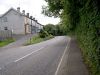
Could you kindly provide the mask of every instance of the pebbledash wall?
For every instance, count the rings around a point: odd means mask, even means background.
[[[29,16],[29,13],[25,14],[25,10],[23,10],[22,14],[20,11],[20,7],[18,7],[16,11],[14,8],[9,9],[7,12],[0,16],[0,30],[8,30],[12,31],[13,34],[24,34],[35,33],[39,32],[39,30],[43,28],[43,24],[42,26],[40,23],[39,24],[37,20],[34,20],[36,19],[31,16]]]

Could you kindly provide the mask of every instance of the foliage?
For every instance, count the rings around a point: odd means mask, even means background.
[[[60,12],[63,7],[63,4],[62,6],[61,0],[46,0],[44,1],[48,2],[48,6],[43,6],[42,9],[43,9],[42,13],[50,17],[52,16],[57,17],[60,15]],[[50,11],[51,11],[51,12],[50,13]]]
[[[48,24],[44,26],[43,30],[47,32],[49,34],[54,36],[61,35],[63,34],[63,30],[61,25],[60,24],[56,25],[50,24]]]
[[[25,45],[29,45],[38,43],[44,41],[42,40],[44,39],[39,36],[35,36],[31,38],[30,38]]]
[[[63,33],[74,33],[77,37],[80,43],[81,49],[82,47],[83,54],[85,58],[85,60],[89,66],[90,67],[91,75],[100,75],[100,33],[97,32],[100,31],[100,0],[45,0],[48,4],[48,6],[43,9],[43,13],[48,16],[54,16],[59,17],[61,18],[61,22],[60,23],[62,24],[60,24],[63,29]]]
[[[41,38],[45,38],[45,37],[49,36],[48,32],[43,30],[40,30],[39,35]]]
[[[34,36],[28,40],[26,44],[24,45],[29,45],[39,43],[43,41],[49,40],[50,39],[54,37],[51,35],[48,36],[44,38],[42,38],[38,35],[37,35],[35,36]]]
[[[49,36],[49,37],[55,35],[55,26],[51,24],[47,24],[49,25],[45,25],[41,31],[40,29],[39,35],[41,38],[45,38]]]
[[[60,23],[55,26],[56,28],[56,30],[55,33],[56,31],[55,35],[65,35],[65,32],[63,32],[64,28],[62,24],[61,25]]]
[[[2,47],[9,44],[9,43],[14,42],[14,39],[10,38],[8,39],[6,39],[2,41],[0,41],[0,47]]]
[[[44,26],[43,30],[48,32],[48,34],[55,35],[55,31],[56,29],[55,25],[51,24],[48,24]]]

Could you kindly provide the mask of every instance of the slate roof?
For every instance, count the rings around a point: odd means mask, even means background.
[[[10,8],[10,9],[0,16],[1,17],[3,17],[4,16],[12,10],[13,10],[21,15],[24,15],[20,12],[19,12],[13,8]]]
[[[11,11],[12,10],[18,13],[23,16],[27,17],[28,16],[24,15],[20,12],[13,8],[10,8],[9,10],[4,13],[5,14],[0,15],[0,19],[1,18]],[[36,18],[31,19],[35,21],[42,26],[44,25],[41,25],[41,24],[37,22],[38,21],[34,19]],[[30,18],[30,17],[29,16],[29,18]]]

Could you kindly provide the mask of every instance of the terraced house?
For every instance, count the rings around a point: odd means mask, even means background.
[[[36,33],[40,31],[41,28],[42,30],[43,26],[42,24],[41,26],[40,22],[39,24],[37,20],[36,21],[34,17],[33,19],[33,17],[28,14],[30,13],[25,14],[25,10],[24,9],[21,13],[20,8],[19,6],[17,9],[17,10],[13,8],[10,8],[7,12],[0,16],[0,30],[11,30],[13,34],[25,34]]]

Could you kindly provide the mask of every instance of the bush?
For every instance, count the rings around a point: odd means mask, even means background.
[[[44,40],[47,40],[54,37],[53,35],[49,35],[49,36],[44,38]]]
[[[39,36],[42,38],[48,37],[49,35],[47,31],[41,30],[40,31]]]
[[[46,31],[47,31],[48,34],[55,35],[56,26],[52,24],[48,24],[44,26],[43,30]]]

